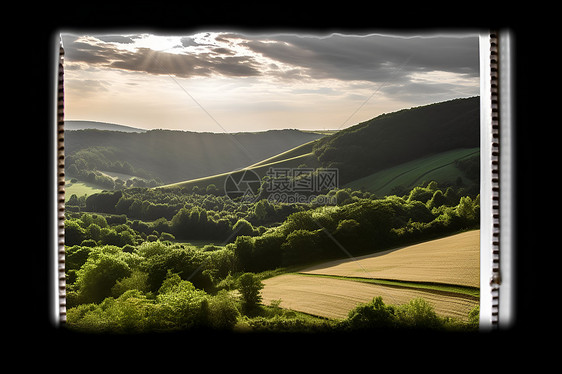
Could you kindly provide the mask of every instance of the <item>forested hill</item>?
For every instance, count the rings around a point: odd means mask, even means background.
[[[65,132],[65,141],[66,165],[68,166],[80,159],[88,165],[77,169],[87,169],[104,170],[104,166],[109,166],[117,162],[130,164],[134,170],[142,170],[144,175],[161,179],[165,184],[227,172],[253,164],[310,141],[321,138],[322,134],[290,129],[286,130],[272,130],[263,132],[230,134],[222,133],[205,133],[165,130],[153,130],[141,133],[128,133],[117,131],[104,131],[90,129]]]
[[[454,149],[479,147],[480,137],[479,96],[465,99],[458,99],[399,111],[382,115],[325,137],[316,141],[313,149],[314,153],[323,166],[340,168],[340,185],[384,169],[422,157]]]
[[[65,131],[72,130],[83,130],[88,129],[107,130],[111,131],[132,132],[144,132],[148,130],[144,129],[110,123],[94,121],[76,120],[66,120],[64,123]]]

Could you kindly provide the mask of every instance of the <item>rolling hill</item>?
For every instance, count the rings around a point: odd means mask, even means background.
[[[387,194],[397,188],[407,189],[422,182],[432,180],[445,184],[464,183],[464,187],[473,187],[478,185],[478,173],[469,173],[459,163],[464,160],[469,160],[478,166],[479,148],[479,97],[459,99],[404,110],[379,116],[370,120],[298,146],[253,164],[245,168],[255,172],[262,178],[270,167],[285,168],[294,168],[305,166],[311,168],[330,167],[339,169],[340,187],[366,190],[381,196]],[[229,172],[175,183],[163,187],[191,187],[197,185],[200,189],[211,183],[221,189]]]
[[[379,116],[320,139],[314,144],[313,152],[324,167],[335,167],[340,169],[340,182],[344,184],[382,170],[424,157],[455,149],[480,147],[479,96],[465,99],[457,99],[399,111]]]
[[[262,179],[270,168],[326,167],[339,169],[339,187],[365,190],[380,196],[402,189],[408,189],[422,182],[432,180],[447,184],[462,183],[467,188],[478,188],[478,165],[480,135],[479,114],[479,97],[463,98],[384,114],[340,131],[325,133],[289,129],[250,133],[223,134],[165,130],[133,132],[134,128],[109,124],[83,123],[72,126],[92,126],[97,128],[65,131],[66,166],[75,163],[92,170],[111,171],[132,170],[129,174],[147,178],[158,178],[167,187],[205,187],[212,183],[222,191],[226,177],[236,170],[252,170]],[[462,161],[473,169],[470,174]]]
[[[90,169],[107,170],[116,163],[126,163],[134,170],[142,170],[142,177],[158,178],[165,183],[172,183],[215,175],[246,167],[308,142],[321,138],[323,134],[290,129],[286,130],[272,130],[263,132],[230,134],[222,133],[202,133],[166,130],[152,130],[141,133],[90,129],[65,132],[65,150],[68,168],[74,162]],[[82,159],[86,165],[78,160]]]
[[[463,171],[462,167],[459,167],[459,162],[465,160],[469,160],[475,163],[479,163],[480,152],[478,148],[460,148],[421,158],[379,171],[343,185],[344,188],[369,191],[377,196],[383,196],[409,190],[419,184],[433,180],[437,181],[441,184],[450,184],[450,185],[462,183],[463,187],[470,188],[478,184],[479,178]]]
[[[103,130],[113,131],[130,132],[145,132],[148,130],[128,126],[102,122],[92,121],[68,120],[64,122],[65,131],[82,130],[90,129]]]

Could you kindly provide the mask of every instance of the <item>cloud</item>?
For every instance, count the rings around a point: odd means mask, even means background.
[[[110,43],[114,43],[131,44],[135,42],[135,40],[133,37],[129,37],[120,35],[103,35],[101,36],[97,36],[97,40],[98,39],[104,42]]]
[[[94,80],[90,79],[80,80],[74,79],[65,83],[66,88],[80,93],[80,95],[87,95],[93,93],[103,92],[107,92],[110,85],[111,87],[111,83],[101,80]]]
[[[299,67],[307,72],[311,78],[331,78],[345,80],[365,80],[375,82],[381,82],[390,79],[402,79],[413,72],[437,70],[469,75],[477,78],[479,69],[478,50],[478,37],[448,37],[444,36],[426,37],[400,37],[380,35],[350,36],[335,34],[326,37],[290,35],[266,36],[261,40],[256,38],[248,40],[244,45],[251,50],[273,60]]]
[[[111,44],[106,43],[88,42],[78,39],[67,38],[65,45],[65,59],[70,62],[81,62],[102,67],[147,73],[157,75],[173,75],[186,78],[196,76],[208,76],[214,74],[237,77],[256,76],[261,74],[258,68],[259,64],[250,56],[234,56],[231,50],[224,48],[217,48],[205,53],[170,53],[163,51],[157,51],[144,47],[133,50],[123,49]],[[184,37],[181,44],[188,45],[201,45],[195,42],[190,42]],[[116,41],[116,37],[108,37],[102,39]],[[95,38],[102,40],[99,36]]]
[[[285,34],[271,35],[247,35],[235,33],[206,34],[181,37],[174,51],[157,51],[147,48],[126,49],[115,44],[132,45],[136,38],[132,36],[109,35],[81,38],[66,36],[65,49],[69,61],[82,62],[95,65],[156,74],[172,74],[180,77],[207,76],[214,74],[236,77],[263,75],[267,72],[278,79],[336,79],[348,81],[358,81],[406,83],[412,74],[422,72],[443,71],[475,78],[479,75],[478,36],[426,36],[352,35],[333,34],[326,36]],[[240,48],[246,51],[242,56]]]

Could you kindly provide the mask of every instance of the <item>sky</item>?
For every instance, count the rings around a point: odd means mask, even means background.
[[[130,31],[101,33],[71,32],[61,33],[64,50],[65,120],[82,120],[106,122],[146,129],[156,128],[203,132],[235,132],[293,128],[313,130],[343,129],[385,113],[457,98],[479,95],[478,33],[385,34],[376,32],[360,34],[329,33],[325,34],[280,32],[263,34],[224,30],[220,31],[204,31],[182,35]]]

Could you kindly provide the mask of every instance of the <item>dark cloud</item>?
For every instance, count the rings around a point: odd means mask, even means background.
[[[226,48],[219,47],[221,48],[214,48],[212,51],[217,54],[228,55],[232,55],[235,53],[231,50]]]
[[[68,39],[65,48],[65,58],[72,62],[83,62],[95,65],[131,71],[136,71],[159,75],[174,75],[180,77],[207,76],[215,73],[227,76],[243,77],[248,76],[255,76],[260,74],[257,63],[250,57],[234,56],[222,56],[228,54],[229,50],[219,48],[211,53],[187,54],[177,54],[157,51],[147,48],[139,48],[133,52],[117,48],[111,44],[91,44]]]
[[[72,43],[64,43],[65,56],[65,60],[75,62],[84,62],[90,64],[104,64],[110,62],[111,58],[111,53],[107,53],[111,50],[110,49],[82,42],[76,42]]]
[[[272,59],[304,68],[312,78],[333,78],[347,80],[364,80],[378,82],[390,79],[399,79],[413,72],[439,70],[478,76],[479,67],[478,50],[478,37],[414,37],[408,38],[378,35],[360,36],[347,36],[335,34],[328,37],[281,35],[269,37],[269,41],[249,38],[245,45],[252,50]]]
[[[195,54],[170,53],[141,48],[133,52],[117,48],[114,43],[132,43],[134,36],[95,36],[102,43],[92,44],[79,40],[74,36],[65,36],[64,43],[67,60],[153,74],[170,74],[182,77],[217,74],[239,77],[260,75],[266,69],[278,68],[281,64],[289,65],[289,69],[273,69],[270,73],[280,79],[331,78],[350,81],[359,80],[381,83],[390,81],[396,85],[412,83],[410,75],[415,72],[445,71],[471,77],[479,77],[478,37],[442,36],[429,37],[425,36],[402,37],[379,35],[351,36],[336,34],[325,36],[281,34],[277,35],[246,35],[234,33],[217,35],[213,40],[229,44],[224,46],[197,43],[192,37],[181,38],[181,46],[208,46],[208,52]],[[235,42],[272,60],[263,67],[253,56],[237,56],[230,47]]]
[[[106,42],[111,43],[111,42],[115,43],[130,44],[135,42],[134,39],[135,38],[119,35],[105,35],[101,36],[96,36],[96,38],[104,42]]]
[[[252,58],[245,56],[234,56],[232,57],[217,57],[210,60],[213,69],[218,72],[224,75],[229,76],[256,76],[261,74],[257,64],[253,60]]]

